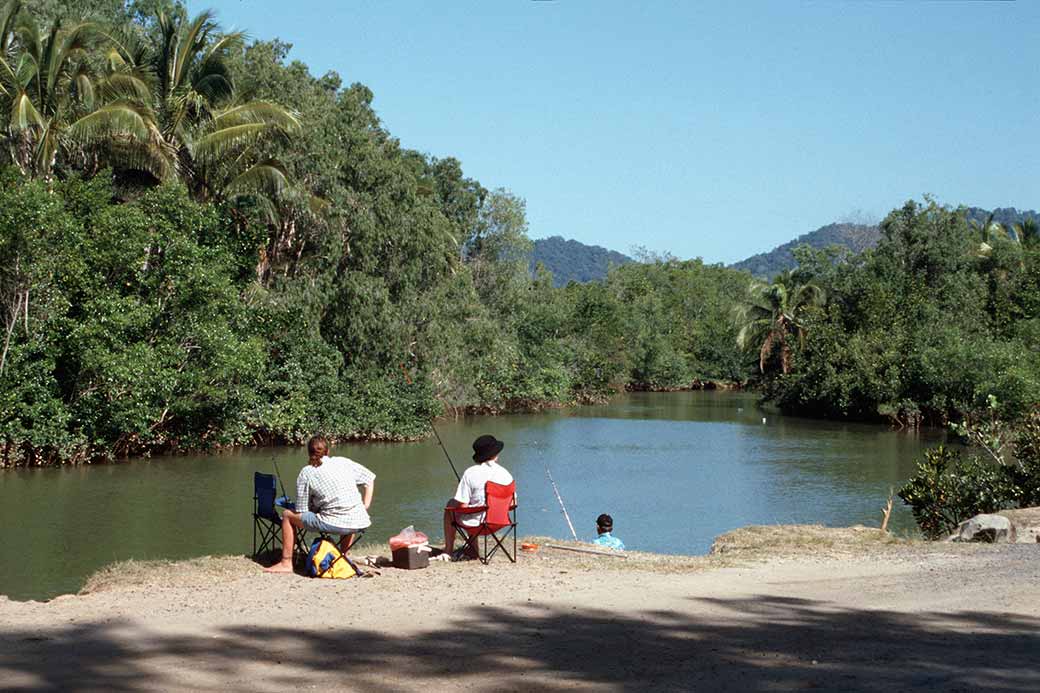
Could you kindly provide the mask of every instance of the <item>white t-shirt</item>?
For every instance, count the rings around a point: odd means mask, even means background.
[[[455,492],[454,499],[463,505],[472,506],[480,506],[485,504],[485,486],[488,481],[503,485],[507,485],[513,482],[513,476],[494,460],[474,465],[465,470]],[[484,512],[456,516],[461,524],[472,527],[480,525],[484,519]]]

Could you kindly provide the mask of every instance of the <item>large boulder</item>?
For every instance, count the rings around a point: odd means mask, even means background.
[[[1015,527],[1010,519],[1001,515],[993,514],[980,514],[960,524],[955,532],[948,539],[949,541],[968,542],[1015,543],[1016,539]]]
[[[1040,543],[1040,507],[1005,510],[998,513],[998,514],[1009,519],[1015,530],[1017,543]]]

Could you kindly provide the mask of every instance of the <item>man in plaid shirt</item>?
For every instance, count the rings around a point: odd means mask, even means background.
[[[345,554],[350,547],[357,533],[371,525],[371,520],[367,511],[370,506],[374,492],[375,473],[346,457],[328,457],[328,443],[324,438],[315,436],[308,443],[309,463],[300,471],[297,481],[296,511],[285,509],[282,516],[283,544],[281,561],[265,570],[269,572],[293,572],[292,555],[295,539],[295,531],[300,528],[341,535],[340,548]],[[364,487],[364,497],[359,491],[359,487]]]

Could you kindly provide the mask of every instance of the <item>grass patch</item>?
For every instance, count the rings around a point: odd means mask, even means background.
[[[902,538],[876,528],[861,526],[835,528],[818,525],[753,525],[733,530],[717,537],[710,550],[711,557],[727,557],[741,559],[766,559],[780,557],[813,556],[837,556],[868,553],[897,546],[907,546],[919,542]]]
[[[88,594],[120,589],[139,588],[194,587],[211,585],[215,582],[234,580],[256,572],[256,564],[244,556],[205,556],[181,561],[158,560],[152,561],[129,560],[117,562],[104,567],[90,576],[78,594]]]

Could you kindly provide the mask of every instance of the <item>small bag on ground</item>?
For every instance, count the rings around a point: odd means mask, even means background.
[[[403,547],[416,546],[428,544],[428,537],[424,533],[415,531],[414,526],[408,526],[389,540],[389,544],[392,551]]]

